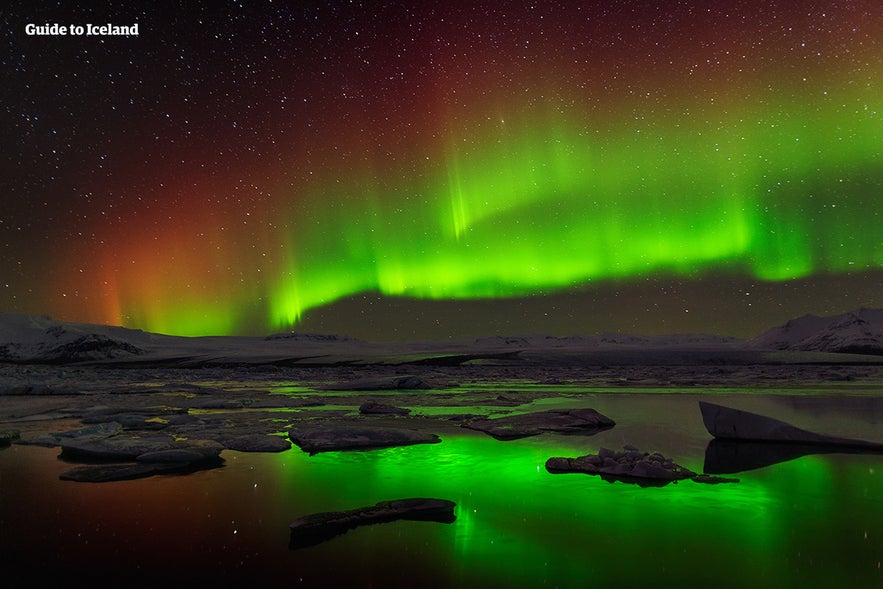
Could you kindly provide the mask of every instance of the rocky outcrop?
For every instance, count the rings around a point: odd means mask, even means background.
[[[102,360],[122,358],[144,354],[143,350],[126,341],[99,334],[88,334],[77,338],[72,341],[56,346],[43,352],[39,358],[40,360],[51,363],[70,363],[94,360]]]
[[[325,541],[359,526],[403,520],[431,521],[443,523],[452,523],[456,518],[454,511],[456,504],[447,500],[427,498],[412,498],[380,502],[372,506],[344,511],[317,513],[299,518],[290,524],[291,531],[289,548],[293,549],[311,546]]]
[[[623,451],[618,452],[602,447],[596,455],[589,454],[575,458],[553,457],[548,459],[545,466],[548,471],[553,474],[568,473],[581,473],[600,476],[606,480],[629,482],[644,486],[662,486],[675,481],[690,479],[696,482],[713,484],[727,482],[738,482],[738,479],[726,479],[693,472],[659,453],[643,453],[633,446],[624,446]]]
[[[593,409],[574,409],[554,410],[514,415],[491,419],[484,418],[471,421],[461,426],[484,432],[499,440],[508,440],[537,435],[546,432],[553,432],[571,434],[591,435],[610,428],[616,425],[614,421]]]
[[[379,427],[340,425],[342,426],[326,425],[322,426],[303,426],[292,429],[289,433],[289,438],[303,450],[311,454],[328,451],[345,450],[362,450],[427,443],[437,443],[442,442],[437,435],[410,429]]]
[[[782,421],[769,417],[703,401],[699,401],[700,409],[705,427],[710,434],[719,439],[761,442],[781,442],[803,444],[814,444],[828,446],[841,446],[849,448],[863,448],[883,451],[882,443],[829,436],[804,430]]]

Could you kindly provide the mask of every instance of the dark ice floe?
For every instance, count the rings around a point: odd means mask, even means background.
[[[618,481],[637,484],[641,486],[663,486],[673,482],[689,479],[695,482],[710,484],[738,482],[738,479],[728,479],[695,473],[659,453],[640,452],[636,447],[626,445],[621,452],[602,447],[597,454],[589,454],[573,458],[559,457],[548,458],[545,467],[552,474],[571,473],[582,473],[592,475],[598,475],[611,482]]]
[[[375,414],[384,415],[400,415],[402,416],[410,414],[411,410],[410,409],[398,407],[373,401],[368,401],[359,406],[359,412],[362,414],[371,415]]]
[[[715,437],[727,440],[739,440],[759,442],[780,442],[874,449],[883,451],[883,443],[824,435],[804,430],[782,421],[769,417],[700,400],[699,404],[704,424],[709,433]]]
[[[808,431],[777,419],[700,400],[700,408],[704,424],[708,432],[715,437],[706,447],[704,467],[706,472],[720,474],[740,472],[764,467],[812,454],[845,453],[883,453],[883,443],[826,435]]]
[[[508,440],[538,435],[544,432],[553,432],[571,434],[591,435],[615,426],[615,422],[611,419],[590,408],[570,409],[552,410],[514,415],[490,419],[486,418],[477,419],[464,423],[463,427],[484,432],[499,440]]]
[[[428,443],[438,443],[442,441],[436,434],[410,429],[387,427],[357,426],[347,425],[323,425],[319,426],[300,426],[289,430],[289,438],[304,451],[312,454],[320,452],[343,450],[363,450]]]
[[[297,519],[290,524],[290,539],[289,548],[294,549],[307,547],[323,542],[357,527],[365,525],[391,522],[399,520],[428,521],[443,523],[451,523],[457,519],[454,513],[456,503],[447,500],[431,498],[411,498],[379,502],[372,506],[343,511],[310,514]]]

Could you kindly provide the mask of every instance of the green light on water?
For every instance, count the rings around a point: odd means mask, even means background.
[[[452,585],[581,586],[588,577],[600,586],[635,586],[663,578],[667,584],[715,581],[721,587],[755,586],[763,578],[772,586],[822,586],[837,579],[873,579],[875,555],[857,550],[856,529],[871,529],[881,517],[864,514],[860,506],[854,522],[850,505],[864,505],[879,481],[868,477],[866,466],[846,464],[835,470],[829,458],[810,456],[740,475],[739,484],[703,485],[687,481],[652,489],[578,474],[551,475],[544,470],[545,460],[551,455],[575,455],[599,448],[593,437],[582,441],[559,437],[560,445],[545,437],[503,443],[481,436],[446,436],[441,444],[354,453],[329,453],[308,457],[296,450],[280,459],[304,466],[286,470],[292,494],[300,497],[306,487],[322,490],[316,510],[343,509],[400,496],[434,496],[458,502],[456,523],[415,527],[413,533],[433,547],[430,564],[447,563],[441,578],[450,577]],[[360,536],[355,532],[346,542],[409,542],[403,527],[391,527]],[[842,541],[850,545],[832,556],[832,542]],[[698,464],[681,460],[686,466],[701,471],[701,456]]]

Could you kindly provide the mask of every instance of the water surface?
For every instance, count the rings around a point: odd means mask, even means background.
[[[293,586],[547,587],[883,587],[883,455],[815,454],[739,474],[740,484],[713,486],[687,482],[648,488],[582,475],[551,475],[543,467],[549,456],[573,456],[629,443],[648,451],[656,450],[699,472],[710,437],[702,426],[696,401],[700,398],[768,413],[834,434],[880,438],[880,397],[859,396],[833,399],[816,393],[750,395],[728,392],[676,394],[585,391],[558,399],[534,401],[532,407],[591,406],[617,420],[617,427],[594,436],[547,435],[504,443],[468,429],[443,436],[443,443],[364,452],[336,452],[310,456],[296,448],[280,454],[252,454],[224,451],[225,467],[188,475],[99,484],[61,482],[57,476],[71,466],[56,459],[59,450],[16,445],[0,452],[0,548],[10,586],[28,586],[50,579],[89,579],[140,586],[210,583],[218,586],[283,582]],[[383,500],[421,496],[451,499],[458,504],[455,523],[399,522],[356,529],[318,546],[289,551],[289,522],[306,513],[353,508]]]

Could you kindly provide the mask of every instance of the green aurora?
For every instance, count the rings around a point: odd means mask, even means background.
[[[376,291],[386,295],[434,299],[483,298],[522,296],[577,287],[593,281],[661,274],[695,277],[710,269],[729,271],[767,281],[783,281],[821,273],[842,273],[883,267],[883,233],[879,229],[883,124],[876,106],[858,95],[835,97],[824,93],[796,104],[769,105],[761,111],[716,109],[648,123],[589,128],[553,109],[514,120],[477,120],[460,134],[451,133],[443,159],[414,176],[425,180],[382,181],[368,172],[346,188],[335,180],[311,197],[310,223],[300,223],[286,249],[303,255],[290,259],[270,293],[272,326],[282,327],[297,323],[307,310],[359,292]]]
[[[250,18],[218,9],[214,26],[168,28],[163,11],[136,11],[150,34],[109,48],[49,45],[21,33],[32,15],[20,14],[7,93],[9,131],[0,245],[0,309],[179,335],[255,335],[289,329],[342,332],[368,339],[484,335],[489,331],[696,330],[748,335],[800,313],[826,314],[882,304],[883,120],[883,22],[877,1],[800,5],[791,2],[688,3],[389,4],[379,11],[346,3],[328,12],[266,4],[252,7]],[[672,298],[687,283],[725,296]],[[179,22],[206,22],[202,7],[181,12]],[[572,317],[596,317],[598,308],[610,309],[608,324]],[[727,294],[752,292],[751,310]],[[78,64],[95,63],[86,77]]]

